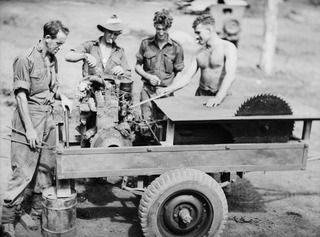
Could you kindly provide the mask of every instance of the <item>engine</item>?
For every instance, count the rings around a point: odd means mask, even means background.
[[[108,147],[131,146],[134,139],[134,133],[132,132],[134,128],[134,116],[130,107],[132,103],[132,80],[124,77],[125,76],[103,78],[99,76],[88,76],[81,81],[78,88],[79,96],[80,124],[75,128],[80,134],[80,141],[81,147]]]

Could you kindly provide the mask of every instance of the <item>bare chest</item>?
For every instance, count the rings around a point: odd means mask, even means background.
[[[198,54],[197,58],[198,66],[203,69],[207,68],[214,69],[223,67],[225,62],[225,55],[223,51],[224,50],[219,49],[211,50],[205,49],[207,50],[203,50]]]

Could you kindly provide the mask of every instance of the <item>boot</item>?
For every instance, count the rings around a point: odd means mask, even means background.
[[[2,211],[2,217],[0,225],[0,236],[7,237],[15,237],[15,225],[19,219],[22,211],[21,210],[21,205],[9,206],[4,205]],[[4,202],[6,205],[6,200]]]
[[[0,232],[1,236],[6,237],[16,237],[15,233],[15,229],[14,224],[10,223],[4,223],[6,224],[2,224],[2,230]]]
[[[42,194],[38,193],[33,193],[32,198],[31,210],[29,214],[32,219],[38,227],[34,226],[30,229],[35,230],[36,230],[40,228],[41,224],[41,217],[43,208],[42,203],[43,197],[42,199]]]

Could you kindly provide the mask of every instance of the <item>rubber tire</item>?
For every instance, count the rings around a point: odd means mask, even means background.
[[[158,237],[162,236],[157,223],[158,214],[162,203],[172,194],[181,190],[194,190],[206,196],[206,197],[210,202],[214,211],[214,217],[210,227],[206,234],[203,236],[211,237],[216,236],[220,236],[224,228],[227,218],[228,208],[225,194],[220,186],[213,178],[201,171],[187,168],[181,168],[164,173],[150,184],[142,197],[140,201],[139,210],[139,214],[142,231],[145,237]]]

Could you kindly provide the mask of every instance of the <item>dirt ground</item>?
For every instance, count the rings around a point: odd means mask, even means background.
[[[9,134],[9,128],[15,99],[9,93],[12,87],[12,63],[14,58],[36,43],[41,37],[43,23],[52,19],[60,19],[70,28],[71,32],[66,44],[58,54],[60,79],[64,92],[71,97],[74,97],[75,88],[81,78],[81,63],[73,64],[64,62],[63,55],[71,48],[86,40],[95,39],[100,35],[95,25],[105,22],[112,13],[117,13],[119,17],[128,23],[128,28],[118,40],[119,44],[125,48],[130,66],[134,67],[136,54],[141,39],[153,33],[152,19],[154,11],[169,8],[173,10],[174,21],[171,33],[183,46],[185,51],[186,65],[190,60],[190,56],[196,48],[191,25],[195,16],[182,14],[176,10],[172,2],[168,1],[95,1],[91,0],[79,1],[40,1],[0,1],[0,85],[1,90],[0,105],[0,133],[2,137]],[[256,66],[259,62],[262,40],[263,24],[261,6],[255,1],[251,1],[253,7],[249,9],[242,23],[242,32],[239,48],[239,61],[237,79],[232,88],[232,93],[236,95],[266,93],[272,93],[286,97],[289,103],[291,99],[319,110],[320,69],[319,65],[320,53],[320,9],[311,5],[308,0],[288,0],[281,3],[279,15],[279,34],[273,75],[268,77],[263,75]],[[320,130],[319,122],[313,122],[309,154],[311,158],[305,171],[275,172],[260,172],[246,173],[243,180],[233,185],[233,191],[228,198],[229,214],[225,230],[222,236],[315,236],[320,236],[320,159]],[[139,199],[133,195],[121,190],[118,186],[100,185],[87,187],[88,200],[78,205],[77,214],[77,236],[137,237],[141,235],[137,210]],[[10,171],[10,146],[8,141],[0,139],[0,202]],[[193,96],[197,82],[196,78],[188,87],[178,92],[176,96],[185,95]],[[18,237],[27,236],[40,236],[39,232],[26,232],[19,224],[17,227]],[[134,74],[136,96],[140,86],[138,77]],[[295,134],[301,134],[301,123],[295,125]],[[304,112],[308,112],[307,106]]]

